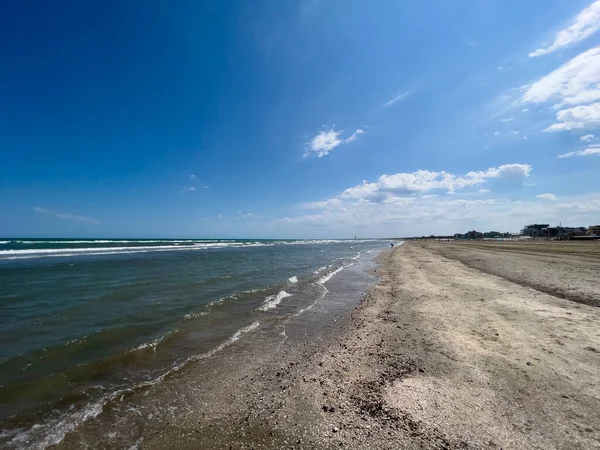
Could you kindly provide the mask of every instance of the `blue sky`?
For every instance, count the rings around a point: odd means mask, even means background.
[[[587,226],[600,220],[600,1],[561,0],[353,1],[304,1],[160,2],[15,2],[6,6],[0,19],[0,154],[0,235],[42,237],[314,237],[395,236],[456,233],[475,228],[515,231],[531,221]]]

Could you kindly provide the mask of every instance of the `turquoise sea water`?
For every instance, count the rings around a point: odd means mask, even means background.
[[[61,439],[57,424],[68,432],[84,419],[90,405],[102,405],[102,401],[135,386],[159,382],[166,375],[185,366],[186,362],[200,355],[206,355],[249,332],[267,317],[301,313],[321,298],[327,290],[324,283],[348,266],[388,245],[386,241],[364,240],[282,241],[252,240],[81,240],[0,239],[0,435],[0,446],[42,448]]]

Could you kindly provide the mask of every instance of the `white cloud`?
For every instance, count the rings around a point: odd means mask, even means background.
[[[342,140],[340,139],[341,131],[338,131],[333,128],[327,131],[321,131],[307,144],[308,148],[304,156],[309,156],[311,152],[320,158],[329,154],[330,151],[342,143]]]
[[[335,198],[324,201],[308,202],[302,204],[301,207],[305,209],[328,209],[335,208],[339,207],[342,203],[342,201],[336,198]]]
[[[345,190],[337,197],[326,201],[323,205],[340,207],[342,201],[356,200],[379,203],[388,202],[393,198],[409,196],[418,193],[427,193],[433,190],[444,190],[451,192],[465,187],[481,185],[490,179],[522,179],[528,177],[532,169],[528,164],[509,164],[491,168],[485,171],[472,171],[463,176],[455,175],[444,171],[436,172],[421,170],[411,173],[399,173],[391,175],[384,174],[375,182],[368,183],[367,181]]]
[[[561,30],[555,35],[554,40],[551,45],[545,48],[540,48],[530,53],[528,57],[536,57],[550,53],[562,48],[573,45],[585,39],[600,29],[600,0],[597,0],[577,15],[569,27]]]
[[[529,112],[529,109],[525,108],[520,111],[524,113],[526,112]]]
[[[536,196],[536,198],[544,199],[554,201],[556,200],[556,195],[549,193],[544,193],[546,194],[541,194]]]
[[[543,130],[547,132],[578,129],[593,129],[600,126],[600,102],[584,106],[578,106],[560,111],[555,115],[559,123],[554,124]]]
[[[582,141],[589,141],[593,139],[594,139],[595,136],[592,134],[586,134],[588,135],[581,136],[580,139]]]
[[[404,203],[357,201],[345,202],[337,209],[327,209],[296,217],[288,217],[276,220],[276,225],[287,233],[303,234],[316,237],[323,236],[341,237],[358,235],[381,236],[417,236],[433,234],[449,235],[474,229],[518,232],[526,223],[540,222],[555,224],[568,221],[568,225],[577,226],[591,224],[600,212],[600,192],[568,197],[561,197],[559,201],[542,201],[538,198],[516,199],[509,194],[505,198],[477,199],[468,196],[449,199],[445,194],[434,198],[430,194],[413,196],[410,203],[406,201]]]
[[[561,98],[558,106],[584,104],[600,100],[600,47],[596,47],[580,54],[549,74],[543,77],[529,87],[522,98],[522,103],[541,103],[556,98]]]
[[[196,176],[195,174],[191,174],[190,177],[191,180],[196,180]]]
[[[516,135],[520,134],[520,132],[515,130],[511,130],[513,131],[510,131],[510,133]]]
[[[405,98],[411,94],[412,93],[408,91],[395,96],[394,98],[382,105],[382,108],[386,108],[392,105]]]
[[[528,140],[528,137],[527,136],[523,136],[524,141],[525,140]]]
[[[497,131],[495,132],[494,133],[495,136],[500,135],[500,132]]]
[[[485,193],[489,193],[491,191],[488,189],[483,188],[478,191],[483,194]]]
[[[38,213],[51,215],[61,219],[67,220],[71,220],[81,222],[91,223],[95,224],[99,223],[99,220],[89,217],[68,213],[62,212],[40,207],[34,207],[33,210]]]
[[[365,132],[365,131],[361,129],[357,129],[351,136],[346,139],[345,140],[344,142],[348,143],[354,141],[357,137],[358,135],[366,133]]]
[[[514,120],[514,118],[512,117],[507,118],[501,119],[502,122],[509,122]]]
[[[563,154],[557,156],[560,158],[566,158],[574,156],[583,156],[596,155],[600,155],[600,146],[592,146],[583,150],[570,152]]]
[[[345,138],[342,137],[343,130],[338,131],[332,128],[329,130],[320,132],[310,141],[306,145],[306,151],[303,157],[308,157],[315,154],[319,158],[320,158],[329,154],[333,149],[341,144],[353,142],[361,135],[366,132],[362,129],[356,129],[349,137]]]

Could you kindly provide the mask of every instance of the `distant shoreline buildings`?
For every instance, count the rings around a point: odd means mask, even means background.
[[[587,228],[583,226],[577,227],[567,227],[560,224],[556,226],[550,226],[550,224],[528,224],[518,233],[491,231],[481,232],[474,230],[469,231],[463,234],[457,233],[451,236],[437,236],[433,235],[409,238],[409,239],[430,240],[434,239],[439,240],[521,240],[534,239],[557,240],[596,240],[600,239],[600,225],[591,225]]]
[[[592,225],[588,227],[581,226],[577,227],[571,227],[559,225],[555,226],[550,226],[550,224],[529,224],[522,229],[519,234],[505,233],[495,232],[497,231],[484,232],[470,231],[464,234],[459,233],[454,235],[454,239],[533,239],[566,240],[587,240],[600,239],[600,225]]]

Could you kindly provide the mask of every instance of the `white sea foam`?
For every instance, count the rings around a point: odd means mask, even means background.
[[[278,294],[274,295],[268,296],[262,306],[257,309],[265,311],[275,308],[284,298],[292,296],[292,295],[282,290]]]
[[[98,416],[102,411],[105,404],[121,392],[118,392],[104,397],[100,400],[85,407],[73,413],[67,414],[50,420],[43,424],[36,424],[26,431],[18,430],[8,443],[11,447],[20,448],[25,448],[37,450],[42,450],[60,443],[66,434],[74,430],[81,424]]]
[[[327,269],[329,267],[327,266],[323,266],[313,272],[314,274],[318,274],[323,271]]]
[[[130,245],[106,247],[66,248],[42,249],[22,249],[0,250],[0,259],[19,259],[49,257],[64,257],[80,255],[106,255],[140,253],[164,251],[188,251],[235,247],[257,247],[285,245],[327,244],[348,242],[343,240],[309,240],[287,241],[245,241],[176,241],[154,240],[143,241],[123,240],[91,240],[89,241],[15,241],[24,244],[61,244],[66,245],[78,243],[121,243],[125,244],[140,243],[162,243],[170,245]]]
[[[343,266],[342,266],[328,273],[319,279],[318,282],[319,284],[323,284],[327,282],[335,275],[340,272],[347,267],[351,266],[354,263]]]
[[[167,377],[183,369],[188,363],[201,360],[211,356],[222,350],[233,343],[239,340],[244,334],[252,331],[258,328],[260,324],[257,320],[250,325],[243,327],[238,330],[229,338],[213,349],[205,353],[191,357],[176,365],[166,372],[151,381],[145,382],[137,386],[137,388],[142,387],[153,386],[165,379]]]
[[[297,276],[293,276],[288,279],[288,282],[294,284],[298,282],[298,280]]]
[[[201,312],[193,313],[186,314],[184,317],[185,320],[197,319],[198,318],[208,315],[208,312],[204,311]]]
[[[159,343],[164,339],[164,336],[161,337],[156,339],[149,342],[146,342],[141,344],[132,350],[132,352],[138,351],[151,348],[154,351],[156,351],[156,348]]]
[[[232,336],[210,351],[187,359],[151,381],[142,383],[132,388],[118,390],[73,413],[67,413],[49,420],[43,424],[36,424],[27,430],[21,429],[3,431],[1,437],[10,439],[8,445],[15,448],[25,448],[37,450],[42,450],[60,443],[67,433],[71,432],[88,420],[96,417],[101,413],[108,402],[118,398],[123,399],[126,392],[132,392],[137,389],[156,385],[168,376],[181,370],[190,362],[204,359],[211,356],[237,341],[246,333],[253,331],[259,327],[260,323],[256,321],[250,325],[240,328]]]

